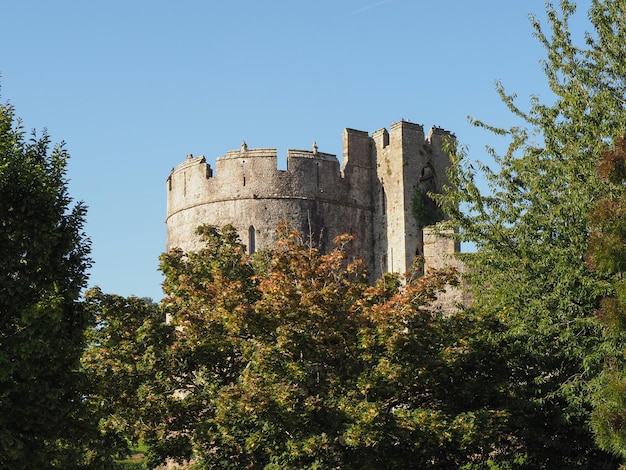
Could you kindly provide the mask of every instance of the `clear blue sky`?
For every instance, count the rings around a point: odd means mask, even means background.
[[[482,159],[485,145],[504,146],[490,135],[468,125],[468,114],[499,126],[514,122],[494,91],[494,80],[499,79],[526,104],[531,93],[549,97],[540,63],[545,54],[533,35],[527,15],[532,12],[543,18],[545,9],[542,0],[265,0],[214,1],[210,0],[109,0],[105,1],[57,0],[1,1],[0,64],[2,100],[11,102],[27,128],[48,129],[54,142],[65,141],[72,156],[69,166],[70,194],[89,205],[87,232],[92,241],[94,263],[89,285],[99,285],[105,292],[162,298],[157,258],[165,246],[165,180],[171,168],[183,161],[186,154],[205,155],[209,161],[240,145],[244,138],[250,147],[274,147],[284,157],[288,148],[309,149],[315,139],[321,151],[341,155],[341,131],[347,127],[371,132],[401,119],[452,130],[474,159]],[[579,3],[575,33],[580,36],[587,25],[588,0]]]

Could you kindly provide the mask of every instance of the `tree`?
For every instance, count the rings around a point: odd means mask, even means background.
[[[158,383],[156,377],[166,366],[159,362],[166,356],[162,353],[171,336],[171,327],[166,325],[159,306],[149,299],[104,294],[99,288],[91,288],[85,294],[85,308],[91,315],[93,323],[87,332],[88,345],[83,354],[82,365],[88,377],[90,385],[89,401],[91,412],[98,420],[101,433],[99,446],[116,458],[123,458],[130,453],[129,444],[137,444],[146,429],[145,422],[152,422],[156,404],[146,397],[156,395],[154,388]]]
[[[11,104],[2,104],[0,110],[0,465],[4,468],[72,468],[85,461],[86,439],[93,436],[96,429],[89,421],[84,402],[86,384],[80,370],[79,360],[85,343],[83,335],[90,318],[79,301],[80,291],[86,285],[90,246],[82,230],[86,209],[82,203],[73,205],[68,193],[65,174],[68,155],[62,144],[50,149],[50,139],[47,133],[27,139]]]
[[[604,327],[605,334],[612,338],[618,339],[623,336],[626,329],[626,281],[623,276],[626,269],[626,192],[624,186],[626,182],[626,141],[624,137],[617,138],[614,148],[605,151],[598,165],[597,173],[605,189],[604,197],[597,203],[590,215],[592,231],[590,235],[588,264],[598,272],[609,277],[611,295],[602,299],[597,313]],[[626,367],[623,349],[604,363],[605,367],[597,382],[592,419],[593,428],[600,446],[626,458],[626,433],[624,425],[626,414]]]
[[[387,275],[375,286],[368,285],[362,263],[345,264],[344,247],[351,237],[338,237],[336,249],[324,255],[303,243],[299,234],[282,226],[278,247],[248,257],[233,228],[202,227],[199,232],[207,245],[197,252],[173,251],[162,256],[165,297],[160,308],[169,315],[169,324],[163,327],[163,318],[148,312],[149,308],[116,297],[90,294],[90,301],[104,315],[93,357],[106,359],[90,363],[102,365],[102,377],[114,384],[108,396],[126,396],[108,422],[141,423],[142,438],[151,445],[149,466],[171,458],[181,460],[195,457],[200,468],[406,468],[411,467],[452,468],[489,459],[489,453],[498,447],[505,416],[499,409],[488,409],[466,366],[485,359],[466,354],[457,339],[469,336],[467,323],[447,315],[431,306],[439,291],[456,282],[457,273],[450,268],[400,283],[396,275]],[[152,333],[160,328],[165,340]]]
[[[614,354],[617,342],[604,337],[595,313],[600,298],[607,294],[606,276],[590,269],[585,263],[590,229],[589,212],[603,192],[594,172],[600,155],[612,137],[626,130],[626,97],[625,2],[594,0],[588,13],[594,31],[586,37],[584,48],[574,44],[569,31],[569,19],[576,9],[572,2],[561,0],[558,9],[547,3],[548,31],[532,16],[535,34],[548,52],[543,67],[555,101],[546,103],[533,96],[528,113],[519,108],[514,95],[507,95],[501,85],[496,86],[504,103],[525,125],[504,130],[475,120],[476,125],[510,138],[509,148],[503,156],[488,148],[497,170],[485,164],[474,163],[489,186],[488,192],[480,192],[475,167],[468,161],[466,149],[453,148],[450,192],[439,200],[460,230],[459,238],[476,244],[476,252],[465,257],[467,280],[474,296],[473,311],[478,321],[487,321],[493,332],[482,337],[506,359],[508,378],[492,385],[503,389],[503,406],[511,416],[507,432],[518,446],[496,457],[507,465],[523,456],[526,468],[583,468],[594,465],[617,465],[595,445],[590,426],[590,413],[593,406],[590,383],[600,373],[604,357]]]

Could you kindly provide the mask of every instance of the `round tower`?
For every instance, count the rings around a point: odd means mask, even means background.
[[[167,250],[178,247],[186,251],[199,249],[199,241],[194,234],[196,228],[203,224],[219,226],[230,224],[234,226],[250,252],[269,247],[276,239],[276,230],[280,222],[286,222],[301,232],[305,240],[325,251],[331,247],[333,238],[347,231],[360,237],[351,251],[362,253],[361,245],[369,245],[370,238],[366,228],[371,226],[371,206],[356,200],[352,195],[350,184],[343,176],[336,155],[319,152],[315,144],[312,151],[289,150],[287,156],[287,170],[277,170],[277,153],[275,149],[249,149],[244,143],[240,149],[227,152],[224,156],[217,158],[215,175],[205,158],[188,156],[186,161],[173,169],[167,180]]]

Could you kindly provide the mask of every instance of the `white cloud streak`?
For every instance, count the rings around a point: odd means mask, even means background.
[[[382,0],[378,2],[373,4],[362,7],[351,12],[352,14],[356,14],[385,4],[391,3],[394,0]]]

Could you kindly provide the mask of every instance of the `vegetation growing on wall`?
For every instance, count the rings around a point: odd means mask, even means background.
[[[412,200],[412,214],[414,218],[418,223],[419,227],[423,229],[423,228],[434,225],[443,220],[445,217],[444,211],[433,202],[429,204],[430,195],[424,194],[419,186],[414,189],[414,194]]]

